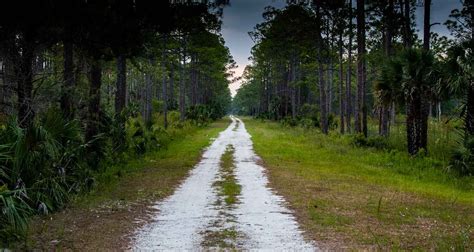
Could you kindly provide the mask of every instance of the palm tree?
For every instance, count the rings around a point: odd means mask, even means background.
[[[466,139],[469,137],[474,136],[474,41],[467,41],[454,46],[448,51],[448,60],[446,68],[448,89],[452,94],[457,95],[464,96],[462,107]]]
[[[382,72],[376,85],[376,89],[379,100],[386,106],[394,102],[404,101],[406,105],[407,111],[406,123],[408,152],[412,155],[416,154],[422,149],[427,149],[427,129],[428,111],[429,97],[432,96],[435,79],[438,73],[434,56],[429,52],[425,50],[415,49],[410,48],[402,52],[399,57],[389,60],[382,69]]]
[[[435,68],[435,57],[429,52],[424,50],[414,49],[408,49],[401,55],[402,71],[402,82],[401,82],[407,107],[407,117],[406,121],[407,125],[407,130],[408,152],[412,155],[416,154],[421,149],[427,149],[427,132],[428,108],[429,100],[428,98],[432,96],[436,73]]]

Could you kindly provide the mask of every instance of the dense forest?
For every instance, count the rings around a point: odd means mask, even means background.
[[[220,33],[222,8],[227,1],[207,1],[203,2],[185,1],[173,3],[166,1],[64,1],[10,1],[3,3],[0,12],[0,96],[1,102],[0,159],[0,205],[2,212],[0,219],[0,236],[4,244],[20,237],[26,228],[28,217],[35,214],[45,214],[63,208],[72,195],[89,190],[95,186],[95,175],[104,171],[112,164],[119,163],[153,149],[165,147],[173,136],[169,128],[178,131],[197,125],[203,125],[226,114],[231,101],[228,87],[231,71],[235,64]]]
[[[368,0],[340,1],[291,2],[283,9],[267,8],[264,14],[265,21],[257,26],[250,34],[256,43],[252,50],[252,64],[246,68],[243,78],[244,83],[234,100],[234,113],[282,121],[287,124],[319,127],[323,133],[328,134],[329,130],[337,130],[341,133],[358,134],[360,142],[382,141],[390,136],[391,128],[402,120],[406,130],[407,152],[412,155],[427,151],[430,121],[436,119],[443,122],[462,120],[457,127],[462,135],[462,143],[452,159],[453,169],[463,175],[473,175],[474,131],[474,102],[473,67],[474,4],[470,0],[463,1],[463,9],[451,11],[450,19],[444,23],[452,34],[449,38],[431,31],[434,24],[430,21],[431,1],[390,0],[386,1],[372,1]],[[415,11],[418,7],[423,9],[423,23],[422,32],[417,32],[415,22]]]

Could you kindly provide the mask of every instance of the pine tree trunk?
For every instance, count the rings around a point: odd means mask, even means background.
[[[355,128],[357,133],[362,133],[367,136],[367,111],[365,99],[365,77],[366,73],[365,64],[365,11],[364,0],[357,0],[357,36],[358,52],[357,61],[358,65],[357,72],[357,87],[358,87],[356,99],[355,114]]]
[[[345,134],[345,123],[344,110],[345,106],[344,101],[345,103],[344,90],[344,79],[343,74],[344,70],[343,61],[343,34],[342,30],[339,36],[339,83],[340,81],[339,90],[339,96],[340,94],[339,100],[339,104],[340,124],[340,130],[341,134]]]
[[[167,106],[174,110],[176,108],[175,105],[174,94],[175,96],[174,73],[174,69],[175,67],[173,63],[171,63],[170,66],[169,84],[168,97],[169,105]]]
[[[327,71],[328,76],[327,79],[327,84],[328,82],[327,89],[327,105],[328,115],[333,113],[332,109],[333,101],[333,81],[334,77],[333,68],[334,67],[333,62],[332,56],[330,56],[329,59],[329,63]],[[329,50],[332,51],[332,47],[330,47]]]
[[[162,75],[163,80],[162,84],[163,100],[163,107],[164,125],[165,130],[168,126],[168,117],[167,119],[168,113],[168,99],[166,73],[166,48],[165,46],[167,42],[166,34],[163,39],[163,43],[162,62],[161,61],[162,69]]]
[[[119,55],[117,58],[117,80],[116,84],[115,103],[115,112],[116,116],[120,116],[126,105],[126,95],[127,91],[126,76],[127,69],[126,64],[126,59],[124,55]],[[123,121],[122,124],[124,123]]]
[[[152,121],[152,97],[153,91],[152,93],[153,87],[153,76],[150,70],[145,75],[145,86],[143,95],[144,99],[144,119],[147,125],[151,125]],[[154,59],[150,57],[149,62],[150,66],[154,66],[155,65],[155,61]]]
[[[393,48],[392,38],[392,34],[393,22],[394,22],[393,18],[394,4],[393,0],[390,0],[388,3],[387,14],[386,12],[385,35],[385,56],[389,59],[392,55]],[[390,105],[383,101],[380,107],[380,114],[381,112],[380,121],[380,126],[379,133],[381,136],[388,137],[390,132]]]
[[[319,82],[320,102],[320,123],[321,129],[324,134],[328,134],[328,124],[327,111],[326,104],[327,106],[326,95],[325,85],[324,74],[324,67],[322,62],[321,61],[323,60],[320,60],[318,68]]]
[[[352,104],[352,45],[353,39],[352,18],[352,0],[349,0],[349,11],[350,15],[349,26],[349,33],[348,54],[348,62],[347,73],[346,94],[346,123],[347,131],[351,133],[352,123],[351,125]]]
[[[184,38],[183,37],[182,43],[182,47],[183,53],[182,51],[181,66],[180,73],[179,94],[179,102],[180,120],[181,122],[185,120],[185,110],[186,106],[185,102],[186,94],[185,84],[186,72],[185,70],[186,66],[186,43]]]
[[[13,90],[15,90],[16,83],[14,82],[16,81],[14,77],[15,67],[12,61],[8,55],[5,55],[3,59],[3,72],[2,79],[3,83],[2,90],[3,95],[2,104],[2,112],[6,114],[7,115],[11,115],[14,113],[13,109],[14,105],[14,101],[12,101],[13,95]]]
[[[291,65],[291,99],[292,119],[296,119],[296,87],[295,89],[296,81],[296,60],[293,56],[293,59]]]
[[[30,126],[34,118],[34,110],[32,106],[33,72],[32,66],[33,62],[34,54],[32,46],[27,42],[25,42],[22,53],[20,57],[20,61],[17,70],[17,85],[18,107],[18,118],[20,126],[23,128]]]
[[[66,118],[71,119],[74,117],[74,109],[72,93],[75,85],[74,75],[73,54],[73,45],[70,41],[66,41],[62,44],[64,45],[63,52],[64,67],[63,71],[63,78],[62,93],[60,103],[61,110],[63,114]]]
[[[100,119],[100,105],[101,95],[100,88],[101,90],[102,69],[99,61],[94,59],[91,63],[89,77],[90,86],[89,93],[88,116],[86,131],[86,141],[90,141],[94,139],[95,136],[99,133]]]
[[[430,30],[431,24],[430,22],[431,0],[424,0],[424,26],[423,45],[423,49],[427,51],[430,50],[430,34],[431,36]]]
[[[196,106],[197,104],[197,78],[196,59],[196,55],[193,53],[191,56],[191,104],[192,106]]]
[[[412,39],[411,20],[411,11],[410,0],[405,0],[403,5],[404,25],[404,36],[405,48],[409,48],[413,46]]]

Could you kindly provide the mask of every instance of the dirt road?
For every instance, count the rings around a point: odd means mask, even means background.
[[[156,204],[156,214],[148,224],[136,232],[132,250],[192,250],[230,248],[240,250],[273,250],[314,251],[318,249],[314,243],[304,240],[295,218],[285,205],[284,199],[276,194],[267,186],[268,180],[264,172],[264,168],[257,164],[258,158],[253,150],[252,142],[243,122],[239,118],[231,117],[232,122],[226,130],[221,132],[219,136],[204,153],[201,162],[191,171],[190,175],[170,197]],[[222,178],[220,163],[221,158],[229,146],[233,146],[234,168],[232,173],[241,189],[235,204],[229,205],[223,204],[223,197],[215,183]]]

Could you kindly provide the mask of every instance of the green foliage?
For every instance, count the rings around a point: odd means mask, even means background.
[[[474,136],[471,136],[466,139],[464,144],[460,145],[454,152],[452,158],[450,166],[448,166],[448,170],[452,170],[462,176],[474,176]]]
[[[351,140],[350,140],[353,145],[357,147],[368,147],[378,149],[387,149],[388,147],[387,139],[383,137],[379,136],[370,136],[366,138],[363,134],[355,134],[350,137]]]
[[[1,245],[4,246],[10,242],[21,237],[27,228],[28,218],[34,211],[26,201],[24,195],[26,195],[25,189],[9,190],[4,184],[0,189],[0,207],[2,211],[0,218],[0,237],[2,241]]]
[[[129,118],[126,124],[126,133],[127,145],[129,149],[134,153],[140,155],[152,150],[157,149],[167,144],[169,140],[169,136],[167,132],[161,127],[155,124],[150,127],[147,127],[144,121],[140,116],[135,118]]]
[[[52,109],[38,119],[29,127],[25,129],[19,127],[15,118],[11,119],[0,131],[0,140],[3,144],[0,153],[1,158],[0,175],[1,189],[0,194],[2,211],[0,215],[0,233],[3,239],[10,234],[19,235],[25,231],[28,217],[34,213],[47,213],[62,208],[69,199],[69,193],[79,191],[87,184],[89,173],[82,171],[86,168],[82,160],[86,146],[82,138],[82,130],[77,121],[67,121],[62,118],[61,114]]]
[[[199,126],[203,126],[208,124],[210,122],[213,112],[211,107],[204,105],[197,105],[189,107],[186,113],[187,119],[191,120],[194,123]]]

